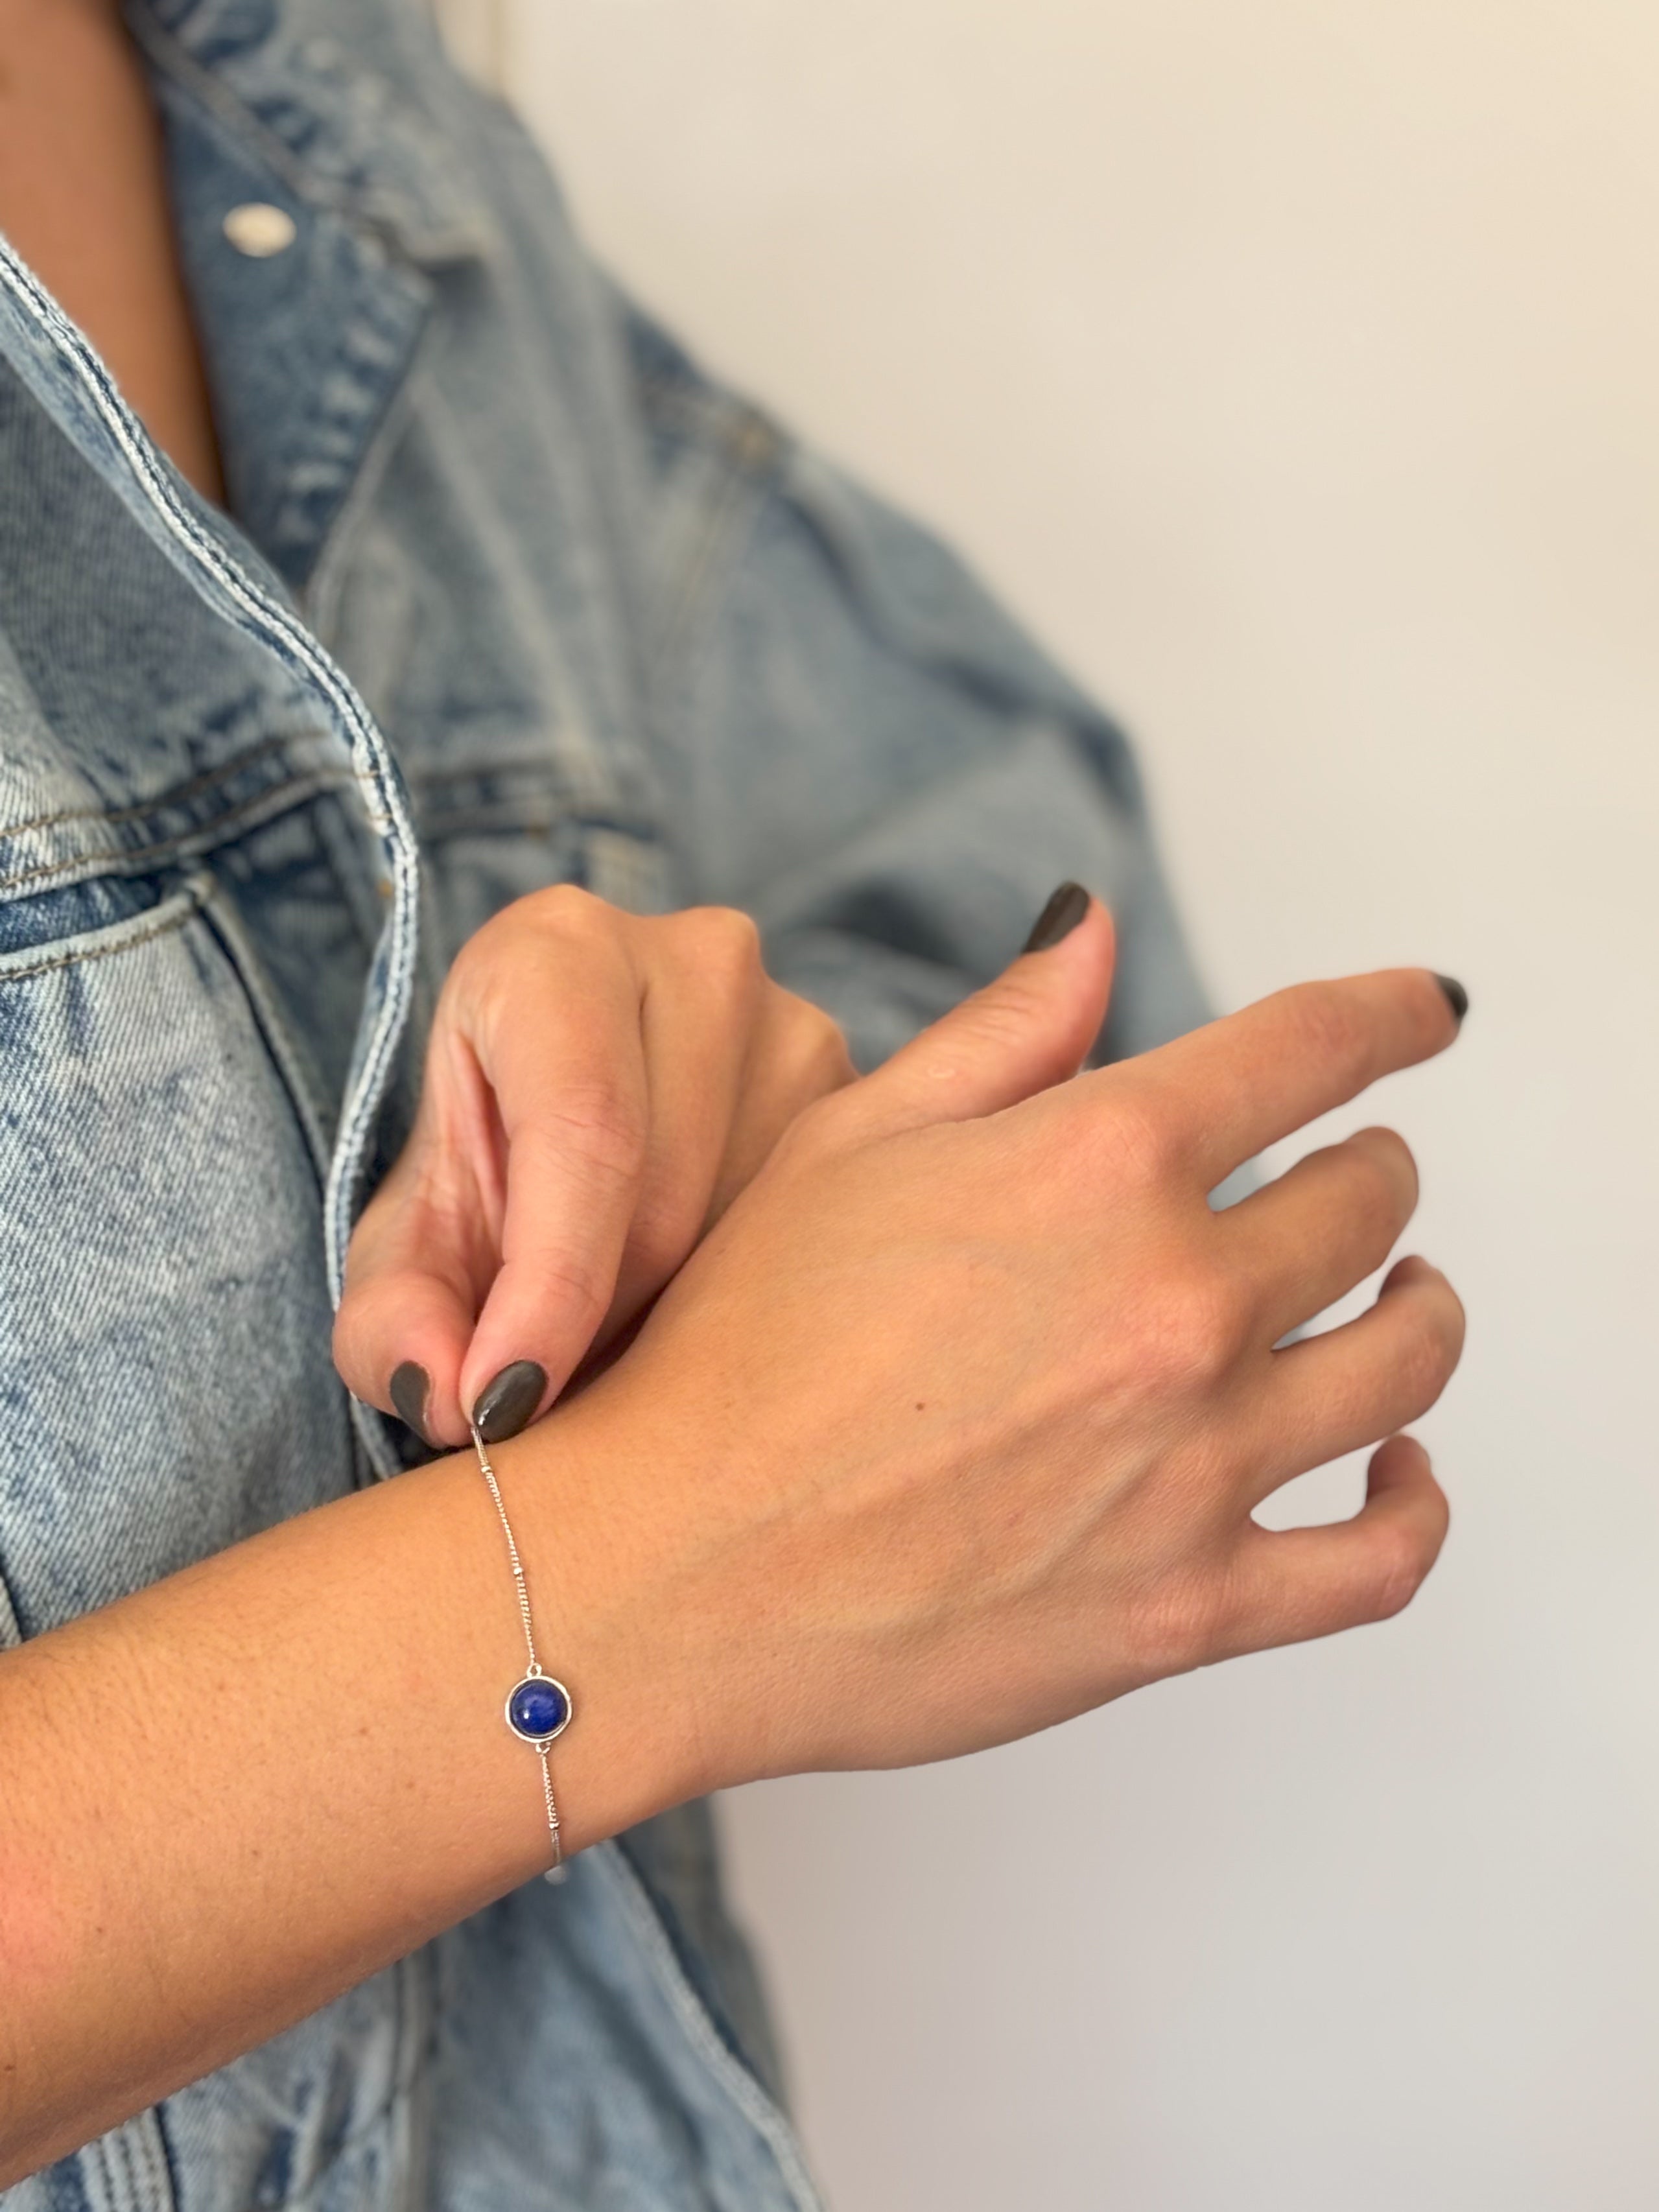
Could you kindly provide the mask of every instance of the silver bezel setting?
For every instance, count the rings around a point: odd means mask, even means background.
[[[569,1724],[574,1711],[568,1687],[538,1667],[534,1667],[514,1684],[507,1694],[503,1709],[507,1726],[516,1737],[539,1750],[545,1749]],[[564,1715],[554,1729],[544,1734],[532,1734],[520,1726],[513,1717],[513,1703],[520,1690],[532,1684],[544,1685],[556,1691],[563,1700]]]

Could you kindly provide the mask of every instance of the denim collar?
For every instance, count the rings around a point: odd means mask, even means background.
[[[326,549],[360,484],[394,433],[398,407],[428,321],[434,286],[469,263],[501,254],[500,234],[462,155],[446,103],[466,96],[434,62],[436,32],[416,9],[365,5],[351,49],[332,33],[333,0],[125,0],[128,25],[148,64],[165,131],[175,230],[211,392],[230,505],[242,532],[303,605],[325,589]],[[294,242],[274,263],[249,262],[226,243],[225,217],[246,202],[276,204],[295,224]]]
[[[309,204],[380,233],[412,263],[428,267],[489,252],[496,241],[494,224],[483,200],[455,158],[448,135],[428,99],[435,76],[426,48],[437,34],[413,9],[397,11],[376,47],[377,69],[332,35],[331,0],[125,0],[128,27],[155,69],[187,90],[266,161],[276,177]]]

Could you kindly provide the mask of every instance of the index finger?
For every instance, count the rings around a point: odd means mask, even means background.
[[[1468,1000],[1460,985],[1422,969],[1403,969],[1292,987],[1084,1082],[1128,1084],[1150,1103],[1153,1118],[1211,1189],[1254,1154],[1359,1094],[1381,1077],[1432,1057],[1455,1041]]]
[[[482,1304],[459,1372],[461,1408],[491,1443],[516,1431],[551,1401],[587,1349],[611,1302],[646,1162],[651,1106],[641,1027],[641,981],[626,943],[600,933],[575,946],[555,932],[517,949],[511,1012],[473,1040],[504,1140],[505,1178],[498,1268]]]

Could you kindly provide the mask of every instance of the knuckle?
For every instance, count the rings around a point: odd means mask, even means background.
[[[453,1012],[458,1004],[470,1007],[486,1029],[511,1006],[511,994],[522,987],[525,962],[536,960],[554,941],[579,950],[591,949],[605,936],[613,933],[620,911],[579,886],[565,883],[522,896],[495,913],[465,939],[451,963],[440,999],[444,1012]]]
[[[1417,1194],[1416,1171],[1408,1148],[1389,1131],[1364,1132],[1345,1146],[1348,1186],[1346,1204],[1355,1225],[1369,1233],[1369,1242],[1385,1250],[1415,1207]]]
[[[1461,1347],[1461,1331],[1452,1316],[1437,1310],[1425,1314],[1406,1337],[1396,1352],[1395,1374],[1404,1402],[1411,1408],[1409,1419],[1428,1411],[1442,1395],[1455,1367]]]
[[[672,931],[682,947],[702,969],[729,983],[746,983],[761,968],[761,942],[759,928],[750,915],[742,910],[726,907],[708,906],[684,909],[665,919],[665,927]]]
[[[621,911],[585,887],[565,882],[527,894],[506,908],[496,920],[506,927],[529,922],[538,927],[582,933],[601,927],[608,927],[617,919]]]
[[[543,1109],[538,1133],[542,1145],[552,1152],[569,1152],[590,1172],[606,1181],[629,1182],[636,1179],[643,1165],[648,1137],[643,1105],[619,1087],[600,1079],[568,1086]]]
[[[579,939],[588,938],[615,922],[618,912],[593,893],[568,883],[544,887],[511,902],[484,922],[464,944],[451,971],[493,970],[498,961],[526,938],[554,935]]]
[[[331,1352],[337,1371],[358,1396],[372,1397],[385,1378],[380,1373],[385,1345],[402,1322],[405,1310],[404,1287],[394,1278],[379,1278],[347,1287],[334,1318]]]
[[[1392,1128],[1378,1126],[1362,1129],[1348,1140],[1357,1157],[1366,1162],[1372,1174],[1382,1181],[1390,1197],[1397,1202],[1403,1196],[1408,1209],[1414,1208],[1419,1196],[1419,1180],[1414,1155],[1404,1139]]]
[[[1372,1042],[1370,1031],[1352,994],[1336,983],[1317,982],[1298,986],[1285,996],[1293,1052],[1311,1060],[1358,1086],[1369,1070]]]
[[[1096,1129],[1095,1144],[1098,1162],[1117,1187],[1134,1190],[1149,1190],[1164,1183],[1176,1164],[1176,1148],[1170,1119],[1158,1111],[1154,1099],[1125,1089],[1112,1098],[1110,1108]]]
[[[1412,1330],[1395,1350],[1395,1378],[1404,1402],[1414,1410],[1425,1410],[1437,1395],[1446,1376],[1446,1365],[1438,1337],[1424,1327]]]
[[[529,1291],[526,1309],[541,1324],[552,1315],[564,1314],[578,1330],[592,1333],[609,1310],[614,1285],[610,1273],[595,1263],[563,1251],[544,1250],[514,1267],[518,1292]]]
[[[1249,1314],[1248,1296],[1242,1280],[1207,1260],[1188,1261],[1156,1291],[1142,1298],[1134,1334],[1137,1364],[1146,1382],[1159,1395],[1206,1390],[1218,1385],[1231,1370],[1248,1338]]]
[[[1199,1668],[1219,1653],[1224,1643],[1225,1608],[1216,1577],[1198,1569],[1190,1568],[1165,1578],[1133,1605],[1129,1636],[1138,1669],[1148,1680],[1164,1679]]]
[[[1377,1622],[1395,1617],[1407,1608],[1426,1578],[1434,1555],[1422,1532],[1403,1522],[1381,1525],[1372,1534],[1364,1607],[1366,1617]]]
[[[980,993],[959,1017],[963,1029],[970,1023],[980,1046],[998,1052],[1024,1047],[1048,1013],[1048,1000],[1017,974],[1002,976],[994,986]]]

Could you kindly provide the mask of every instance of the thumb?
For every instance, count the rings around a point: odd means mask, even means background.
[[[928,1028],[856,1088],[861,1110],[884,1132],[944,1121],[971,1120],[1000,1111],[1075,1075],[1086,1057],[1103,1021],[1115,965],[1115,939],[1110,915],[1082,886],[1069,882],[1059,887],[1043,909],[1024,951],[998,978]]]

